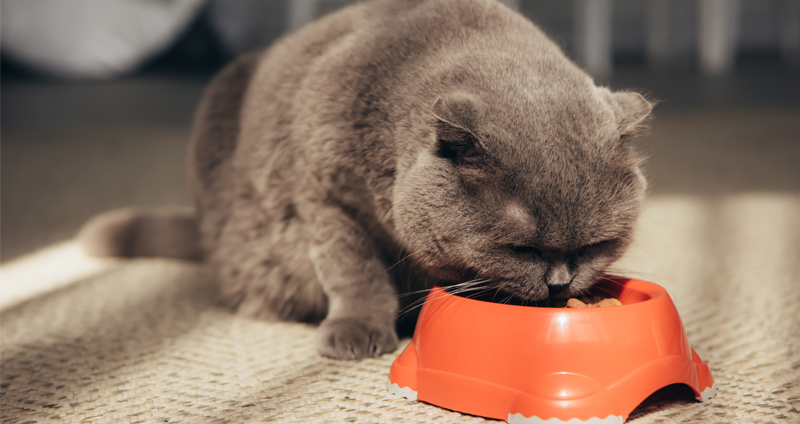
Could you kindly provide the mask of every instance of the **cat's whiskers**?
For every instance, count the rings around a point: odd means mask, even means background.
[[[495,292],[495,293],[492,298],[492,301],[493,303],[497,295],[501,289],[501,287],[498,287]]]
[[[459,300],[449,306],[443,311],[441,312],[443,313],[445,312],[454,306],[455,306],[466,300],[480,295],[491,289],[491,287],[479,287],[481,288],[476,288],[473,290],[482,290],[477,293],[474,293],[470,295],[464,296]]]
[[[477,287],[473,287],[463,288],[456,291],[449,291],[450,294],[455,295],[460,295],[463,293],[479,290],[487,288],[488,287],[481,286]]]
[[[476,280],[471,280],[466,282],[450,285],[445,288],[449,291],[453,288],[465,287],[463,286],[469,287],[490,281],[486,279],[478,279]],[[402,298],[408,296],[422,293],[429,292],[435,288],[425,288],[427,289],[415,290],[417,291],[406,292],[402,294],[397,295],[398,298]]]
[[[404,317],[414,310],[423,306],[430,297],[426,297],[419,299],[402,309],[404,310],[399,311],[394,320],[405,318]],[[431,300],[433,301],[441,299],[446,297],[450,295],[449,293],[446,293],[432,299]]]
[[[386,269],[385,272],[387,272],[395,267],[413,255],[410,253]]]
[[[432,300],[437,300],[449,295],[456,295],[462,293],[484,289],[491,289],[478,285],[491,281],[487,279],[478,279],[452,285],[447,287],[444,294]],[[400,319],[404,317],[414,310],[423,306],[428,299],[427,296],[416,300],[398,312],[395,319]],[[429,292],[435,288],[430,289],[425,289],[400,295],[397,297],[403,297],[408,295]],[[456,286],[456,291],[451,289]]]

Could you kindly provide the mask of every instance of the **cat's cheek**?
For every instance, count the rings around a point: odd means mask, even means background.
[[[571,296],[583,294],[601,279],[604,274],[604,271],[607,266],[605,262],[599,266],[595,263],[588,262],[579,267],[574,271],[573,282],[567,293]]]
[[[423,221],[419,211],[409,207],[409,202],[406,197],[402,193],[395,196],[395,205],[393,209],[393,220],[394,232],[398,242],[405,249],[412,253],[419,252],[422,248],[419,237],[413,237],[425,228],[421,223]]]

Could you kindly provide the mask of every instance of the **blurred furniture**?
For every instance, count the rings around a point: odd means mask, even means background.
[[[288,13],[287,22],[288,20],[287,30],[294,30],[299,28],[314,19],[320,9],[320,4],[325,2],[325,0],[288,0]],[[498,0],[515,9],[519,9],[520,1],[522,0]]]
[[[719,75],[733,71],[738,41],[743,0],[647,0],[645,10],[645,35],[644,50],[649,63],[654,69],[663,69],[690,62],[691,55],[696,55],[701,71],[707,75]],[[573,47],[576,60],[592,75],[600,79],[607,79],[613,71],[614,34],[612,0],[573,0]],[[789,64],[800,65],[800,0],[770,0],[777,9],[776,24],[779,34],[779,43],[785,62]],[[343,3],[343,0],[288,0],[288,29],[295,29],[314,19],[320,11],[323,3]],[[533,0],[498,0],[518,10],[524,9],[524,4]]]
[[[728,73],[733,69],[735,53],[738,22],[740,6],[740,0],[700,0],[699,7],[699,21],[698,54],[701,71],[708,75],[716,75]]]
[[[576,57],[585,67],[590,74],[601,79],[607,78],[612,73],[612,5],[611,0],[574,0],[575,43]]]
[[[781,0],[779,8],[780,30],[780,41],[783,57],[787,64],[797,67],[800,66],[800,0]]]

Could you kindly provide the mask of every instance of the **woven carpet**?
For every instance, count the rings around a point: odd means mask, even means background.
[[[139,422],[364,422],[473,423],[485,420],[395,397],[383,388],[395,353],[357,362],[336,361],[318,357],[313,346],[314,326],[293,323],[271,323],[239,318],[217,304],[214,280],[202,266],[165,260],[122,261],[88,277],[5,309],[0,316],[2,351],[1,373],[2,423],[83,422],[112,423]],[[635,244],[615,269],[616,273],[650,280],[667,287],[680,312],[691,344],[711,368],[720,393],[705,404],[688,397],[664,395],[647,400],[628,419],[636,423],[705,422],[800,422],[800,199],[797,195],[760,193],[710,197],[660,195],[649,199]]]

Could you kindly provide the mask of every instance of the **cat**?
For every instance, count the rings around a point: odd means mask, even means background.
[[[118,211],[98,217],[86,225],[80,237],[88,252],[98,255],[204,258],[217,271],[223,298],[241,314],[264,319],[320,322],[315,345],[321,355],[342,359],[359,359],[394,351],[399,340],[393,323],[400,309],[399,294],[427,287],[473,281],[524,300],[573,297],[586,291],[629,246],[647,185],[641,169],[643,158],[628,141],[644,132],[653,104],[637,93],[601,88],[532,22],[495,0],[377,0],[355,4],[322,18],[285,37],[266,50],[243,56],[218,74],[208,88],[197,113],[190,146],[190,171],[197,212]]]

